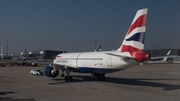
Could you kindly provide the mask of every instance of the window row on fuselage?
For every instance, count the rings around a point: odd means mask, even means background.
[[[57,60],[103,60],[103,58],[60,58]]]

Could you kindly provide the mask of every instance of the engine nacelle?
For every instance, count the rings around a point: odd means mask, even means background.
[[[56,68],[51,66],[47,66],[44,70],[45,75],[48,77],[57,77],[59,73],[59,70]]]
[[[150,57],[150,55],[144,52],[134,52],[132,55],[133,58],[138,62],[143,62],[149,59]]]

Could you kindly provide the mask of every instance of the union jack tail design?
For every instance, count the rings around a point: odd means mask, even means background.
[[[144,49],[144,42],[145,36],[146,24],[147,8],[139,10],[138,10],[133,20],[125,37],[122,44],[118,50],[117,48],[117,51],[124,52],[128,52],[132,53],[130,52],[140,51]]]

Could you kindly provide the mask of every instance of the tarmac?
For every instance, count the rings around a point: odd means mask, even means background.
[[[117,101],[180,101],[180,64],[154,64],[150,65],[140,65],[132,67],[123,71],[116,72],[114,73],[106,74],[106,81],[98,81],[96,77],[92,76],[91,74],[71,73],[74,80],[71,82],[65,82],[63,77],[59,77],[53,78],[49,78],[43,75],[43,76],[30,75],[30,69],[39,69],[43,71],[45,67],[16,66],[10,67],[0,67],[0,101],[112,101],[110,100]]]

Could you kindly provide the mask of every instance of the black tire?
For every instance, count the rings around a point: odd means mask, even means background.
[[[65,81],[67,81],[68,83],[69,79],[68,76],[65,76]]]
[[[99,81],[104,81],[105,79],[105,74],[102,74],[97,76]]]
[[[62,74],[61,73],[61,77],[64,77],[66,75]]]
[[[72,81],[73,79],[73,77],[71,76],[69,76],[69,81]]]

